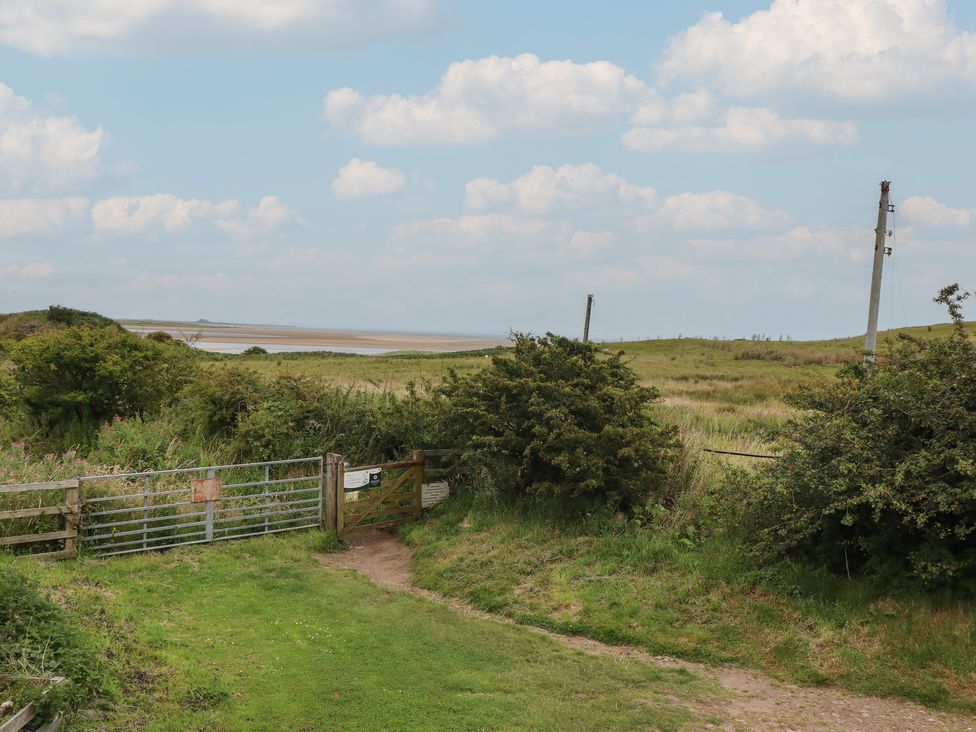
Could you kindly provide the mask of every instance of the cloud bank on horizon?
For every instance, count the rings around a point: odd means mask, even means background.
[[[758,331],[810,337],[856,333],[863,319],[877,180],[894,177],[897,208],[896,260],[908,260],[888,283],[888,326],[941,319],[930,296],[949,280],[976,287],[976,204],[966,173],[975,154],[969,132],[976,109],[976,12],[938,0],[772,0],[733,19],[700,2],[696,21],[673,8],[644,8],[639,22],[660,30],[657,46],[599,41],[615,33],[627,39],[628,18],[543,3],[523,17],[517,52],[505,32],[514,15],[503,5],[474,9],[435,0],[202,0],[104,0],[84,6],[50,0],[0,0],[0,244],[9,254],[0,274],[4,311],[64,302],[121,316],[201,317],[310,325],[501,333],[511,328],[574,332],[581,293],[597,290],[601,303],[594,331],[603,337],[690,334],[737,336]],[[582,47],[566,42],[571,28],[600,30]]]

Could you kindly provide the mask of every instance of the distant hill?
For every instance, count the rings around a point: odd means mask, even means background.
[[[122,326],[114,320],[96,313],[56,305],[44,310],[36,310],[7,314],[0,314],[0,339],[8,339],[19,340],[40,332],[74,326],[103,327],[114,327],[121,330]]]

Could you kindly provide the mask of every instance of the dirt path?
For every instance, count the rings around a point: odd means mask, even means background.
[[[834,689],[800,687],[776,681],[758,672],[730,667],[715,667],[646,653],[633,647],[609,645],[586,638],[564,635],[529,626],[521,626],[587,653],[635,659],[656,666],[684,668],[714,681],[728,694],[702,704],[695,711],[725,719],[725,723],[713,728],[727,730],[843,730],[847,732],[882,732],[936,730],[952,730],[958,732],[976,732],[976,718],[936,712],[904,701],[860,696]],[[479,611],[462,602],[416,587],[412,583],[411,550],[391,534],[379,531],[361,531],[348,536],[349,551],[319,556],[320,563],[330,567],[353,570],[368,576],[376,585],[419,595],[468,615],[513,624],[509,619]]]

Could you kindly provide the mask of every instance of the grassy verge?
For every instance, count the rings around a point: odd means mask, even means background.
[[[702,541],[623,527],[595,533],[555,527],[541,519],[476,505],[464,496],[427,521],[404,529],[404,537],[415,546],[418,584],[530,624],[709,663],[733,663],[759,668],[777,677],[804,684],[830,684],[867,694],[902,697],[938,708],[976,711],[976,618],[971,604],[934,604],[920,598],[887,598],[856,582],[826,578],[798,571],[758,572],[738,548],[715,538]]]
[[[683,706],[715,692],[686,671],[657,669],[627,660],[584,655],[518,627],[463,616],[422,599],[377,588],[362,578],[324,568],[313,557],[323,537],[313,533],[232,543],[211,548],[106,560],[82,560],[53,565],[0,557],[0,565],[15,565],[32,576],[89,633],[112,674],[114,696],[70,717],[70,728],[115,730],[288,729],[672,729],[702,725]]]

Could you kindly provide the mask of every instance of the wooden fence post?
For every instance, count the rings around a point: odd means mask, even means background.
[[[343,462],[342,455],[329,452],[326,456],[325,494],[323,498],[325,505],[323,530],[337,531],[337,513],[338,499],[341,489],[338,482],[339,476],[339,467]]]
[[[418,463],[414,468],[414,493],[413,497],[414,509],[414,515],[419,518],[422,510],[422,498],[425,464],[425,453],[421,450],[413,450],[412,457],[413,462]]]
[[[344,510],[345,499],[344,480],[345,464],[342,455],[337,455],[338,459],[335,468],[335,473],[336,477],[335,484],[335,501],[336,531],[337,535],[341,540],[344,536],[345,532],[344,521],[345,523]]]
[[[80,525],[80,480],[77,478],[65,483],[63,490],[64,505],[66,510],[63,519],[64,530],[73,532],[73,535],[67,536],[64,540],[64,556],[77,557],[77,537]]]

